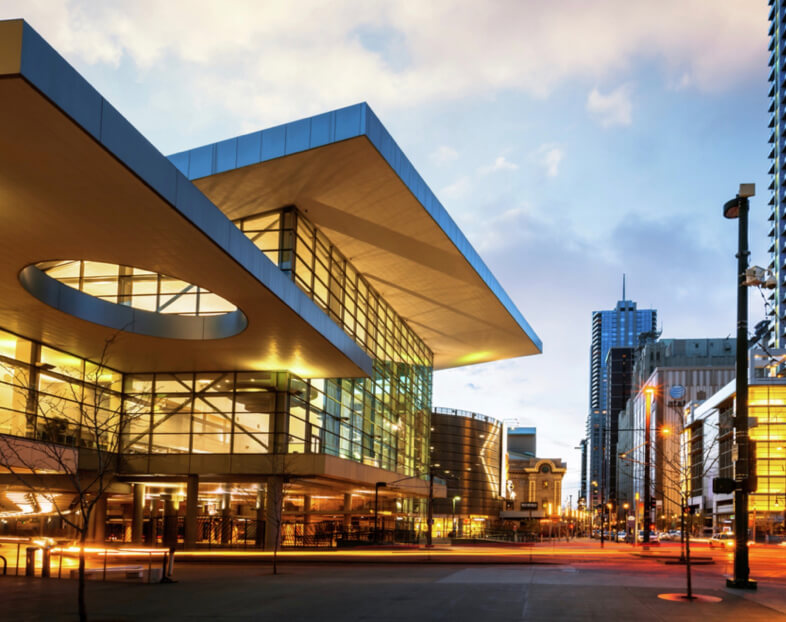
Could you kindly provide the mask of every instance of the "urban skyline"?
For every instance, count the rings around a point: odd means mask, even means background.
[[[786,190],[786,0],[665,0],[656,7],[622,0],[400,2],[241,0],[233,1],[5,0],[0,11],[0,581],[11,587],[5,608],[19,619],[251,618],[521,620],[710,617],[719,620],[786,620]]]
[[[621,274],[627,272],[629,297],[659,310],[664,338],[726,335],[733,332],[734,230],[720,215],[720,207],[741,180],[758,183],[751,214],[752,262],[767,265],[768,76],[767,3],[729,2],[722,13],[675,1],[661,16],[627,3],[598,2],[590,9],[572,5],[574,29],[561,18],[563,8],[491,6],[481,23],[464,10],[414,17],[393,6],[372,14],[351,3],[337,3],[329,16],[314,9],[293,28],[291,14],[268,7],[267,25],[256,19],[252,5],[241,7],[248,17],[178,9],[177,4],[92,9],[87,3],[5,3],[0,18],[24,16],[165,153],[366,99],[376,108],[441,200],[547,344],[543,356],[436,373],[433,404],[470,410],[537,427],[543,455],[560,456],[569,466],[564,495],[578,489],[579,452],[573,449],[582,437],[586,418],[588,313],[613,303]],[[523,40],[503,23],[538,23],[538,35]],[[436,76],[460,76],[449,90],[428,86]],[[752,318],[764,316],[763,304],[752,294]],[[454,41],[464,41],[472,56],[458,55]],[[688,176],[674,156],[693,162]],[[721,41],[733,37],[738,42],[733,53]],[[282,44],[275,31],[296,33]],[[703,313],[696,313],[696,291],[700,289]],[[166,27],[177,13],[180,28]],[[319,60],[319,67],[301,62],[306,57]],[[437,20],[449,28],[432,29]],[[497,75],[487,67],[504,67]]]

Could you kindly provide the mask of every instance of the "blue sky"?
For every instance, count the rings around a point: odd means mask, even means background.
[[[655,4],[625,0],[380,2],[152,1],[3,0],[0,18],[24,17],[164,154],[362,101],[368,102],[473,244],[544,342],[544,355],[436,373],[434,405],[472,410],[538,428],[538,454],[567,460],[570,468],[563,489],[576,500],[578,453],[574,448],[583,436],[587,408],[590,319],[592,310],[612,308],[620,296],[622,272],[628,273],[628,297],[658,309],[664,337],[724,337],[734,332],[736,225],[722,218],[721,207],[742,182],[756,182],[758,194],[751,206],[752,263],[767,266],[768,230],[768,8],[765,0],[662,0]],[[762,298],[751,292],[751,323],[764,316]]]

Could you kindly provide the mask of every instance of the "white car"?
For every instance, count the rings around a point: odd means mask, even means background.
[[[712,536],[709,542],[710,547],[713,548],[717,547],[725,549],[734,549],[736,542],[735,535],[731,533],[720,533]]]

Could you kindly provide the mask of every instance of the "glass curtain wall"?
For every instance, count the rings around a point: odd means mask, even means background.
[[[423,342],[328,239],[293,206],[238,219],[235,224],[284,272],[370,355],[374,362],[373,378],[312,380],[309,384],[323,402],[321,408],[295,400],[289,416],[290,435],[297,439],[309,424],[321,430],[319,437],[310,436],[311,451],[337,455],[411,475],[426,473],[428,461],[433,354]]]
[[[421,429],[429,423],[416,416],[423,412],[427,393],[409,395],[409,387],[414,383],[409,366],[399,365],[397,369],[389,370],[384,381],[376,382],[372,379],[335,379],[305,380],[286,372],[245,372],[166,374],[127,374],[125,378],[125,419],[122,443],[123,451],[131,453],[323,453],[409,474],[422,473],[425,467],[422,456],[417,453],[418,439],[415,430],[408,430],[405,421],[414,420]]]
[[[132,374],[124,375],[60,351],[0,332],[0,432],[77,444],[93,443],[83,425],[88,407],[113,424],[123,402],[122,451],[145,453],[325,453],[414,476],[426,474],[428,466],[433,353],[330,242],[292,206],[241,220],[236,225],[373,358],[373,373],[370,378],[304,379],[283,371]],[[218,297],[188,283],[136,268],[85,261],[58,261],[38,265],[49,275],[81,291],[114,302],[163,313],[204,314],[226,312]]]
[[[374,378],[304,380],[286,372],[208,372],[168,374],[125,374],[0,330],[0,433],[90,448],[100,442],[104,448],[114,448],[123,409],[121,451],[133,453],[228,453],[237,454],[278,452],[328,454],[412,475],[425,473],[427,463],[423,440],[429,427],[430,384],[415,366],[376,362]]]
[[[433,355],[422,341],[325,236],[292,206],[242,219],[235,223],[271,261],[292,278],[304,292],[365,349],[370,356],[382,360],[432,367]]]
[[[69,445],[92,448],[98,445],[110,450],[116,446],[116,436],[120,422],[122,399],[122,374],[103,365],[31,341],[5,331],[0,331],[0,433]]]
[[[750,496],[750,512],[783,512],[786,502],[786,385],[757,385],[749,387],[749,416],[758,423],[750,429],[750,439],[755,442],[757,487],[756,492]]]

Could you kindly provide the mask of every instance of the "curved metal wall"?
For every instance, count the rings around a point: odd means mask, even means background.
[[[501,508],[500,483],[503,456],[502,441],[503,426],[499,421],[476,413],[447,409],[435,409],[432,414],[431,450],[431,463],[439,477],[444,477],[447,488],[447,499],[434,499],[434,514],[449,515],[453,514],[453,497],[462,497],[456,502],[455,514],[465,516],[469,514],[498,517]]]

